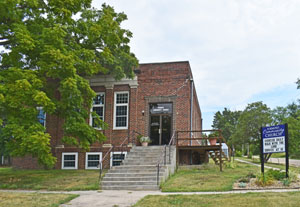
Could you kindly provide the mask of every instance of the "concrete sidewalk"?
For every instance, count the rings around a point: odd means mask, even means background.
[[[281,164],[285,164],[285,158],[270,158],[266,164],[268,163]],[[297,167],[300,167],[300,160],[293,159],[289,159],[289,165]],[[253,156],[253,158],[255,158],[259,159],[259,156]]]
[[[284,192],[295,192],[300,191],[299,189],[275,189],[273,190],[237,190],[222,192],[182,192],[166,193],[158,191],[111,191],[107,190],[103,191],[72,191],[68,192],[52,191],[38,191],[16,190],[0,190],[2,192],[13,192],[36,193],[56,193],[75,194],[79,194],[80,196],[74,199],[68,203],[60,206],[63,207],[112,207],[116,206],[121,207],[128,207],[133,205],[139,200],[148,195],[205,195],[228,194],[250,193],[257,192],[261,193],[264,192],[275,192],[279,193]]]

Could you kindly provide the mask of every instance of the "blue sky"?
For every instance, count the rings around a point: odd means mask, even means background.
[[[101,4],[105,2],[114,7],[117,12],[123,12],[128,15],[128,20],[121,26],[133,32],[133,37],[130,44],[132,50],[136,55],[141,63],[189,60],[192,69],[199,101],[203,115],[205,129],[211,128],[212,119],[215,112],[226,107],[233,110],[242,110],[249,103],[256,101],[262,101],[272,108],[278,106],[284,106],[300,97],[300,90],[296,90],[296,81],[300,76],[300,0],[294,0],[173,0],[106,0],[93,0],[93,6],[100,8]]]

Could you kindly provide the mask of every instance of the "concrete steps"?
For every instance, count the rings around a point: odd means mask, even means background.
[[[123,161],[121,165],[112,167],[105,175],[102,181],[102,189],[105,190],[158,190],[159,186],[157,182],[157,162],[163,155],[164,146],[158,146],[138,147],[134,146]],[[161,182],[167,178],[170,171],[173,172],[175,168],[176,158],[176,154],[175,149],[176,148],[172,147],[171,154],[171,164],[165,165],[167,166],[162,165],[163,160],[159,163],[161,163],[159,171],[159,182]],[[167,155],[169,155],[169,151],[167,147]],[[169,161],[169,157],[167,157],[167,162]]]

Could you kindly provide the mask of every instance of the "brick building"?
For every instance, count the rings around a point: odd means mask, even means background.
[[[126,151],[130,150],[132,143],[138,144],[132,132],[136,131],[145,136],[149,136],[152,141],[151,145],[161,145],[168,144],[174,130],[202,130],[202,124],[201,112],[194,85],[191,69],[188,61],[176,62],[140,64],[138,69],[135,70],[137,76],[133,79],[123,79],[119,81],[115,81],[112,77],[103,75],[95,76],[89,79],[91,87],[97,94],[93,104],[92,110],[97,112],[102,119],[110,126],[103,132],[108,140],[101,144],[97,143],[90,147],[90,152],[85,152],[75,147],[65,145],[60,141],[63,134],[62,126],[64,121],[55,116],[46,116],[46,127],[47,131],[52,137],[51,142],[52,152],[57,158],[56,169],[96,169],[99,162],[112,145],[119,146],[124,140],[127,146]],[[35,160],[29,157],[25,158],[13,158],[13,166],[21,168],[34,168],[38,166]],[[118,147],[111,157],[109,165],[118,165],[125,155],[118,154]],[[189,154],[183,155],[183,159],[189,160]],[[93,120],[90,116],[89,124],[93,125]]]

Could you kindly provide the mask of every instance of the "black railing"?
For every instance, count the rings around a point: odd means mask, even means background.
[[[164,147],[161,153],[162,156],[160,156],[157,162],[157,185],[159,185],[159,174],[161,165],[159,164],[162,162],[164,167],[165,165],[166,167],[167,161],[167,145],[164,145]],[[174,145],[175,143],[175,134],[176,134],[174,130],[173,133],[173,134],[168,145],[169,151],[169,164],[171,164],[171,145]]]
[[[108,155],[112,152],[113,153],[115,148],[116,148],[113,144],[109,150],[108,150],[99,164],[100,169],[99,176],[99,181],[101,181],[103,169],[109,164],[110,164],[110,162],[106,162],[106,163],[105,162],[105,159],[106,161],[108,157],[110,157],[110,159],[113,159],[113,156],[110,156]],[[127,149],[127,145],[125,145],[125,141],[126,142],[128,138],[126,137],[123,141],[118,148],[120,148],[117,150],[121,151],[121,158],[123,157],[124,151],[124,144]],[[104,162],[105,164],[104,167],[103,164]]]
[[[127,140],[128,145],[129,144],[132,143],[133,147],[136,143],[136,134],[138,135],[142,135],[142,134],[134,130],[129,134],[129,136],[125,138],[121,144],[118,147],[115,147],[113,144],[110,148],[106,153],[103,158],[99,163],[100,172],[99,173],[99,182],[101,181],[103,170],[104,169],[106,168],[109,163],[110,165],[110,161],[107,161],[109,157],[109,160],[114,158],[112,157],[114,156],[110,156],[110,153],[114,153],[115,149],[116,148],[119,148],[118,151],[121,151],[121,157],[122,159],[125,149],[124,151],[124,147],[128,147],[129,146],[125,144]],[[131,141],[130,139],[131,137]],[[103,164],[104,162],[104,166]],[[126,151],[127,153],[127,150]]]

